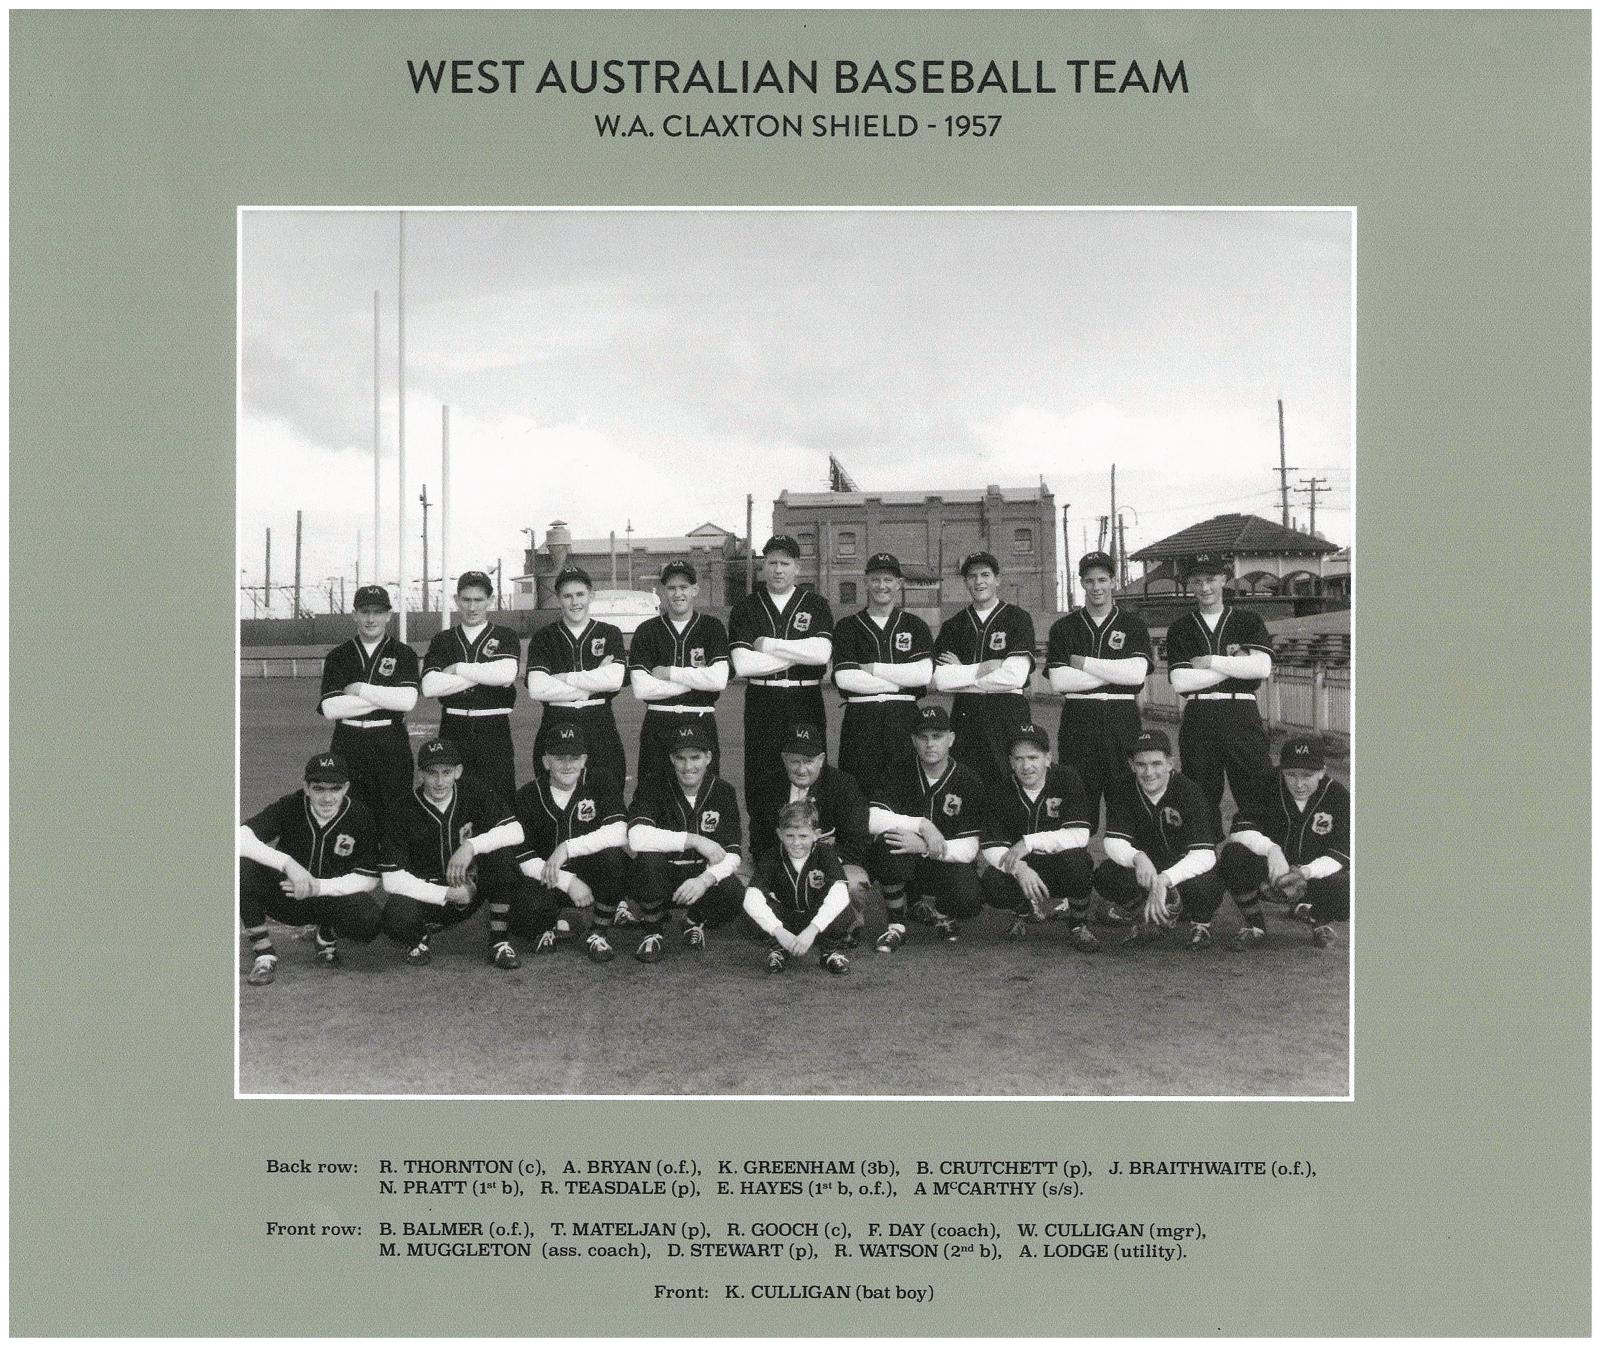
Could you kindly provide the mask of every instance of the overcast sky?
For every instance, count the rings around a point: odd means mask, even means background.
[[[504,560],[506,579],[520,572],[524,529],[566,519],[575,537],[680,533],[708,519],[743,533],[745,492],[754,492],[758,542],[780,490],[825,490],[831,452],[866,489],[934,489],[1046,483],[1070,509],[1072,555],[1109,507],[1109,469],[1115,461],[1131,550],[1221,511],[1279,516],[1276,398],[1285,399],[1289,464],[1332,485],[1318,500],[1317,529],[1340,544],[1351,540],[1351,217],[1339,212],[809,211],[623,211],[406,213],[407,566],[419,572],[422,485],[439,498],[441,404],[451,405],[451,572]],[[246,583],[261,583],[263,529],[274,530],[274,583],[290,579],[295,509],[304,510],[304,584],[354,572],[358,528],[364,579],[372,569],[373,290],[381,294],[382,573],[395,576],[397,216],[392,212],[250,212],[243,225],[240,524]],[[430,513],[436,575],[439,514]]]

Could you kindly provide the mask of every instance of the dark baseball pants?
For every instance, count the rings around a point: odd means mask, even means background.
[[[1068,851],[1046,854],[1035,854],[1025,857],[1026,862],[1038,875],[1048,889],[1051,906],[1067,900],[1074,923],[1087,921],[1094,875],[1092,861],[1086,849],[1077,848]],[[1031,913],[1032,907],[1017,878],[990,866],[983,871],[980,881],[984,901],[988,905],[1024,915]]]
[[[702,713],[685,711],[677,712],[646,708],[641,731],[638,758],[637,783],[641,786],[651,779],[675,782],[670,759],[671,743],[678,729],[686,725],[697,725],[710,739],[712,746],[712,759],[709,770],[714,775],[721,775],[721,752],[715,712],[709,708]]]
[[[383,910],[383,930],[392,941],[408,949],[420,942],[426,935],[460,925],[487,904],[490,909],[490,943],[507,937],[504,927],[525,937],[535,937],[554,925],[560,906],[552,891],[525,877],[510,860],[497,853],[477,859],[472,867],[478,884],[474,897],[466,907],[449,904],[438,906],[400,894],[389,893]],[[441,876],[420,876],[437,883],[445,882]]]
[[[848,907],[818,931],[813,947],[821,958],[834,951],[843,951],[846,946],[846,936],[850,927],[850,911]],[[768,899],[785,930],[794,935],[800,934],[811,923],[814,913],[779,908]],[[778,949],[782,947],[775,938],[769,937],[769,948]]]
[[[453,714],[446,710],[439,723],[438,737],[456,745],[463,757],[463,777],[476,779],[492,789],[500,806],[510,809],[515,795],[516,775],[509,715],[473,716]]]
[[[1004,789],[1011,779],[1009,755],[1014,729],[1031,722],[1028,702],[1022,694],[1002,693],[990,694],[956,693],[951,712],[951,720],[955,738],[952,757],[975,770],[991,790]]]
[[[820,686],[803,688],[773,688],[750,682],[745,692],[743,788],[748,816],[775,816],[788,794],[788,779],[782,765],[781,751],[790,728],[797,724],[811,724],[823,732],[826,741],[826,710]]]
[[[1142,920],[1142,908],[1148,896],[1135,877],[1133,869],[1105,860],[1094,870],[1094,887],[1106,901],[1117,907],[1132,920]],[[1197,923],[1209,923],[1226,895],[1222,877],[1215,868],[1176,886],[1175,892],[1182,904],[1182,916]]]
[[[680,908],[673,901],[673,894],[685,880],[700,875],[709,866],[703,856],[696,855],[641,853],[634,858],[634,894],[641,908],[641,924],[646,930],[659,932],[667,923],[673,910],[683,910],[688,922],[714,928],[724,925],[742,909],[745,886],[736,872],[715,884],[694,904]]]
[[[241,858],[239,862],[239,910],[241,922],[246,930],[260,929],[269,918],[287,925],[313,924],[332,928],[337,936],[361,943],[371,942],[378,935],[382,921],[382,908],[375,892],[335,896],[319,896],[300,901],[284,893],[279,885],[284,880],[281,874],[251,859]]]
[[[1098,831],[1102,805],[1113,783],[1131,774],[1128,759],[1142,726],[1136,698],[1112,701],[1068,700],[1064,703],[1058,729],[1057,756],[1061,763],[1072,766],[1084,784],[1089,803],[1091,832]]]
[[[939,915],[959,920],[970,919],[981,911],[984,901],[976,864],[953,863],[932,859],[924,855],[892,853],[880,839],[868,855],[868,873],[879,883],[892,887],[901,886],[910,901],[928,897]]]
[[[564,723],[574,723],[582,728],[587,746],[588,766],[612,777],[620,788],[624,788],[627,780],[627,768],[624,750],[610,704],[570,709],[555,702],[544,706],[533,749],[533,761],[536,770],[542,770],[542,760],[549,731]]]
[[[593,918],[596,928],[607,928],[613,925],[618,904],[626,894],[631,871],[628,856],[621,847],[612,847],[601,851],[567,860],[564,868],[583,882],[590,890],[593,897]],[[573,905],[569,896],[557,889],[549,889],[536,880],[529,880],[544,892],[551,894],[560,911],[570,910]]]
[[[1266,857],[1255,854],[1237,842],[1229,842],[1222,850],[1218,867],[1227,891],[1237,900],[1250,894],[1268,878]],[[1319,925],[1348,919],[1350,906],[1349,871],[1344,868],[1325,878],[1308,880],[1306,901],[1311,904],[1313,924]]]
[[[1179,766],[1183,774],[1197,782],[1213,803],[1215,824],[1221,833],[1221,804],[1225,780],[1237,808],[1272,770],[1268,738],[1255,700],[1227,700],[1207,701],[1191,699],[1184,705],[1179,732]]]
[[[392,802],[404,799],[414,788],[414,761],[407,730],[403,721],[397,719],[387,727],[361,729],[340,722],[335,728],[330,750],[345,757],[351,779],[350,797],[364,804],[381,825]]]
[[[882,785],[891,772],[914,761],[911,734],[916,722],[919,705],[914,698],[901,701],[846,703],[840,732],[838,766],[853,777],[864,795],[869,798],[880,797]]]

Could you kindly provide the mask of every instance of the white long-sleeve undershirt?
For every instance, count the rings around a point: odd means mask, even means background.
[[[959,691],[964,690],[985,693],[1017,692],[1027,685],[1030,666],[1027,655],[1013,654],[1005,657],[999,667],[986,674],[978,675],[979,664],[940,664],[933,669],[932,684],[935,691]]]
[[[1263,833],[1252,828],[1233,833],[1228,839],[1232,842],[1237,842],[1253,853],[1262,856],[1270,856],[1275,850],[1288,863],[1279,846]],[[1307,879],[1326,878],[1343,870],[1343,863],[1333,856],[1320,856],[1298,867]]]
[[[482,855],[511,846],[518,846],[524,843],[525,837],[521,823],[513,819],[503,823],[488,831],[465,839],[465,844],[474,855]]]
[[[545,857],[531,857],[519,863],[519,870],[527,877],[542,883],[544,867],[547,861]],[[558,873],[555,886],[558,891],[569,893],[572,887],[574,876],[568,871],[564,869]]]
[[[441,698],[469,690],[474,684],[456,675],[439,670],[429,670],[423,674],[420,685],[421,695],[432,698]]]
[[[1177,862],[1160,872],[1172,886],[1176,886],[1212,869],[1216,862],[1216,854],[1209,846],[1189,850]],[[1104,842],[1104,848],[1107,859],[1123,867],[1132,868],[1135,857],[1138,853],[1130,842],[1120,838],[1107,837]]]
[[[614,662],[594,669],[578,670],[556,675],[561,680],[585,693],[613,693],[621,690],[626,670],[621,663]]]
[[[1149,669],[1149,662],[1142,654],[1117,659],[1085,658],[1083,671],[1103,680],[1107,684],[1119,686],[1137,686],[1145,679]]]
[[[385,892],[409,897],[417,901],[436,906],[447,905],[448,888],[444,885],[425,881],[404,870],[390,870],[382,875],[382,885]]]
[[[527,674],[526,685],[531,697],[543,703],[556,703],[587,699],[587,693],[563,678],[552,675],[542,670],[530,669]]]
[[[317,895],[322,896],[345,896],[375,890],[378,886],[378,878],[374,875],[353,872],[342,876],[317,880]]]
[[[286,868],[292,857],[262,841],[248,826],[240,826],[238,836],[238,849],[240,855],[281,873],[285,872]]]
[[[872,695],[893,694],[900,690],[898,685],[886,679],[874,675],[862,668],[836,669],[833,676],[834,685],[841,691],[857,695]]]
[[[377,707],[363,696],[346,693],[334,693],[322,699],[319,705],[319,712],[324,718],[336,721],[367,714]]]
[[[1134,858],[1137,853],[1131,842],[1121,838],[1108,836],[1104,839],[1103,846],[1106,859],[1122,867],[1131,868],[1134,863]]]
[[[690,849],[690,834],[682,831],[671,831],[646,824],[635,824],[627,829],[628,844],[637,853],[677,853]],[[725,879],[737,869],[739,858],[737,852],[729,851],[721,861],[708,865],[704,873],[715,883]]]
[[[1062,828],[1044,832],[1026,834],[1022,839],[1026,844],[1026,854],[1055,854],[1086,847],[1089,840],[1089,830],[1085,828]],[[1000,845],[985,847],[982,852],[986,860],[997,868],[1011,847]]]
[[[690,690],[712,692],[720,692],[726,689],[729,678],[729,667],[725,660],[719,659],[704,667],[673,665],[668,667],[668,681]]]
[[[1106,680],[1067,664],[1048,669],[1047,679],[1052,689],[1059,693],[1080,693],[1097,691],[1106,686]]]
[[[743,902],[744,911],[768,934],[775,934],[782,926],[782,922],[772,909],[763,892],[758,888],[748,887]],[[812,917],[808,925],[819,931],[826,928],[846,907],[849,901],[847,887],[837,880],[829,889],[818,911]]]
[[[1212,667],[1204,669],[1175,668],[1170,671],[1169,678],[1176,693],[1187,694],[1205,690],[1231,678],[1251,680],[1265,680],[1271,676],[1272,668],[1271,656],[1264,651],[1253,651],[1247,655],[1229,656],[1213,656]]]
[[[786,671],[792,662],[774,655],[740,647],[733,649],[730,654],[735,676],[744,678],[767,677]]]
[[[827,636],[814,636],[796,640],[767,637],[762,638],[765,642],[765,648],[762,652],[783,659],[789,664],[819,665],[828,663],[832,657],[832,639]]]
[[[864,666],[864,672],[894,684],[899,688],[926,688],[932,680],[934,664],[930,657],[907,663],[890,663],[876,661]]]
[[[687,688],[657,677],[652,673],[643,669],[632,669],[629,674],[631,691],[636,699],[645,702],[663,701],[677,698],[686,694]]]
[[[626,823],[619,819],[590,832],[571,838],[566,844],[569,857],[576,858],[597,853],[606,849],[624,847],[628,842]]]
[[[518,669],[518,660],[514,657],[496,659],[483,663],[458,662],[453,668],[460,671],[454,675],[473,685],[499,687],[510,686],[515,683]]]
[[[921,834],[921,827],[928,819],[899,814],[879,806],[869,807],[868,832],[875,837],[895,830]],[[970,863],[976,859],[979,851],[979,839],[977,835],[955,839],[944,839],[944,853],[928,858],[948,863]]]

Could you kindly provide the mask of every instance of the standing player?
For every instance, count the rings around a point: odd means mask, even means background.
[[[846,700],[840,737],[839,764],[869,794],[879,787],[884,773],[893,762],[911,762],[910,736],[916,720],[918,697],[927,690],[933,675],[931,631],[921,619],[899,607],[903,573],[896,556],[880,552],[869,559],[865,571],[868,607],[840,621],[834,632],[834,683]]]
[[[557,725],[548,733],[540,771],[516,793],[515,814],[524,838],[515,855],[522,873],[567,908],[593,907],[593,924],[585,942],[591,961],[607,962],[615,955],[609,937],[629,875],[626,822],[621,783],[601,771],[587,769],[587,748],[581,726],[569,723]],[[535,953],[550,952],[556,945],[556,928],[540,934]]]
[[[1064,695],[1058,735],[1059,761],[1074,768],[1086,788],[1091,830],[1098,826],[1102,803],[1111,782],[1128,774],[1128,758],[1142,727],[1138,698],[1154,661],[1148,629],[1140,617],[1114,602],[1114,562],[1105,552],[1088,552],[1077,567],[1085,592],[1085,606],[1058,619],[1050,630],[1045,664],[1051,688]]]
[[[747,807],[772,813],[768,797],[782,795],[783,783],[779,762],[782,743],[793,724],[809,724],[827,730],[821,681],[833,652],[833,618],[826,598],[814,591],[800,592],[795,586],[800,548],[795,539],[780,534],[769,539],[763,549],[763,588],[738,601],[730,615],[730,648],[734,675],[748,680],[744,709],[744,787]]]
[[[1155,927],[1168,927],[1180,911],[1191,919],[1190,948],[1203,948],[1211,943],[1210,922],[1224,895],[1222,880],[1216,872],[1214,806],[1196,783],[1174,770],[1169,738],[1161,731],[1143,731],[1130,758],[1131,776],[1113,782],[1108,796],[1105,859],[1095,871],[1094,886],[1103,898],[1115,905],[1132,924],[1127,943],[1147,937]]]
[[[849,901],[844,875],[835,852],[821,845],[817,807],[807,799],[786,804],[779,812],[777,832],[780,846],[767,850],[742,901],[745,912],[772,940],[767,962],[769,972],[783,972],[789,956],[803,957],[815,943],[823,967],[836,976],[849,972],[843,930],[848,918]]]
[[[977,773],[950,756],[955,740],[948,714],[941,706],[922,706],[913,737],[916,762],[892,772],[870,804],[869,829],[878,840],[869,859],[869,869],[882,886],[889,921],[876,946],[879,952],[891,953],[904,941],[907,897],[915,894],[937,932],[952,943],[959,937],[958,921],[978,914],[983,902],[976,862],[986,802],[984,783]]]
[[[695,611],[698,586],[696,569],[686,561],[674,560],[664,565],[660,577],[665,612],[640,624],[632,639],[627,662],[633,695],[645,705],[636,770],[641,782],[653,774],[671,780],[670,745],[676,725],[693,720],[705,727],[712,745],[711,773],[720,776],[720,755],[715,710],[718,697],[727,685],[730,671],[727,633],[719,619]]]
[[[240,920],[254,956],[248,984],[264,985],[273,981],[278,959],[267,926],[268,917],[289,924],[317,923],[315,959],[328,966],[338,962],[337,939],[342,936],[364,943],[371,942],[381,928],[382,910],[372,895],[378,884],[379,837],[375,818],[363,804],[351,797],[351,779],[342,756],[329,752],[315,756],[306,764],[303,789],[286,794],[246,821],[238,831]]]
[[[674,778],[669,784],[658,779],[640,785],[629,815],[628,844],[635,853],[636,895],[642,908],[645,935],[635,954],[641,962],[658,962],[664,954],[664,931],[673,905],[685,908],[684,944],[692,950],[704,950],[707,930],[724,924],[741,908],[744,891],[736,876],[742,845],[738,798],[731,784],[709,773],[712,745],[702,725],[690,722],[677,727],[670,755]]]
[[[534,747],[534,761],[542,759],[550,732],[559,724],[581,725],[591,765],[623,786],[627,776],[624,751],[610,704],[624,683],[626,656],[622,635],[616,626],[591,619],[588,614],[594,587],[588,573],[573,565],[559,572],[554,588],[563,616],[533,634],[528,644],[527,685],[531,697],[544,705]]]
[[[387,589],[373,584],[357,589],[354,602],[355,636],[334,648],[325,658],[318,708],[323,717],[336,722],[330,750],[342,756],[350,768],[350,796],[370,809],[381,824],[387,804],[410,793],[415,769],[404,716],[416,706],[420,670],[415,650],[388,635],[391,605]]]
[[[1338,940],[1332,923],[1349,919],[1350,797],[1345,787],[1327,776],[1322,743],[1311,736],[1288,739],[1281,749],[1278,780],[1254,792],[1233,819],[1232,832],[1220,855],[1219,869],[1245,920],[1234,940],[1234,947],[1244,949],[1259,943],[1265,934],[1259,898],[1264,888],[1297,899],[1293,914],[1312,923],[1315,944],[1327,948]]]
[[[442,709],[437,736],[456,745],[468,778],[476,779],[507,805],[515,792],[515,768],[510,719],[516,696],[515,684],[520,658],[520,638],[510,627],[489,623],[488,613],[494,590],[487,575],[479,571],[465,571],[458,579],[456,602],[462,620],[431,639],[423,664],[421,695],[439,699]]]
[[[933,689],[956,693],[951,714],[957,759],[975,770],[989,788],[1001,788],[1009,777],[1008,756],[1012,731],[1032,721],[1024,692],[1034,667],[1035,628],[1029,613],[999,598],[999,563],[991,553],[979,551],[964,558],[960,569],[973,603],[942,623],[934,648]]]
[[[1179,732],[1179,751],[1185,775],[1199,784],[1215,806],[1218,829],[1225,776],[1237,807],[1245,803],[1245,792],[1271,773],[1269,743],[1256,701],[1257,690],[1272,673],[1273,644],[1259,614],[1223,603],[1230,564],[1218,555],[1202,553],[1192,558],[1186,567],[1187,584],[1197,600],[1198,610],[1178,617],[1167,630],[1166,645],[1172,687],[1184,700]]]
[[[981,847],[988,866],[980,879],[986,904],[1013,911],[1012,939],[1026,936],[1029,915],[1040,919],[1051,906],[1069,917],[1071,943],[1087,952],[1099,945],[1087,922],[1094,869],[1087,847],[1092,829],[1088,797],[1078,774],[1070,765],[1051,765],[1048,738],[1043,728],[1028,724],[1016,730],[1010,752],[1011,782],[990,796],[987,827]]]
[[[553,896],[524,881],[506,851],[524,840],[514,817],[482,782],[464,774],[460,746],[451,740],[435,739],[424,744],[417,755],[421,784],[389,816],[385,830],[382,881],[387,897],[382,924],[390,938],[408,950],[408,963],[421,967],[432,961],[431,940],[437,931],[461,923],[487,901],[489,916],[489,961],[507,971],[520,966],[509,932],[513,920],[519,932],[537,939],[555,923],[557,910]]]

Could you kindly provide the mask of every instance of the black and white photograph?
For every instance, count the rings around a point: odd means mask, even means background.
[[[238,820],[236,1093],[242,1097],[567,1097],[1347,1099],[1354,1097],[1353,681],[1356,211],[1319,209],[241,209],[238,219]]]

